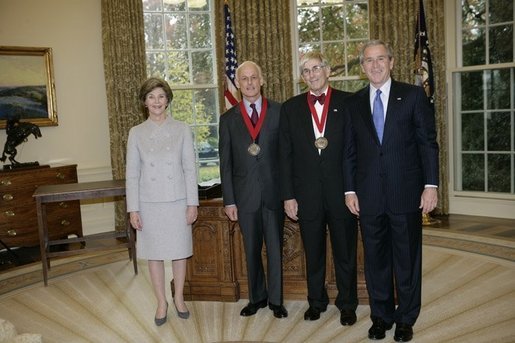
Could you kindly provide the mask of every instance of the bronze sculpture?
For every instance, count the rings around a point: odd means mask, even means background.
[[[5,162],[7,155],[12,164],[4,166],[4,169],[11,169],[16,168],[38,166],[39,162],[33,162],[21,163],[15,160],[15,157],[17,153],[16,147],[22,143],[27,141],[28,137],[32,134],[35,138],[42,137],[42,135],[38,126],[32,123],[26,122],[20,122],[19,117],[7,119],[6,128],[7,138],[4,147],[3,153],[0,161]]]

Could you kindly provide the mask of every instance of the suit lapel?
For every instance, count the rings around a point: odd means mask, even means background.
[[[366,87],[360,91],[359,98],[359,103],[358,108],[363,108],[364,110],[360,113],[363,113],[362,119],[365,126],[375,140],[376,144],[380,145],[375,127],[373,121],[372,114],[370,106],[370,100],[369,96],[370,92],[370,87]]]
[[[251,138],[246,126],[243,118],[242,115],[239,104],[235,106],[235,116],[234,120],[235,120],[238,131],[238,136],[242,137],[242,141],[248,141],[250,145],[251,141]]]
[[[327,118],[325,127],[324,136],[328,139],[329,145],[334,142],[337,138],[336,137],[337,122],[339,113],[338,114],[338,109],[335,105],[335,101],[331,98],[327,114]],[[321,150],[321,155],[325,153],[326,149]],[[333,91],[334,93],[334,88]]]
[[[402,106],[403,98],[402,93],[400,92],[396,82],[392,80],[388,102],[388,105],[386,113],[386,117],[383,135],[383,145],[388,138],[391,134],[390,130],[391,124],[390,124],[395,118],[395,117],[399,112]]]
[[[301,127],[304,132],[309,145],[312,148],[308,149],[313,153],[315,153],[318,157],[318,149],[314,146],[315,138],[312,115],[307,100],[307,93],[303,93],[305,94],[301,97],[302,105],[298,107],[301,109],[299,115],[301,122]]]

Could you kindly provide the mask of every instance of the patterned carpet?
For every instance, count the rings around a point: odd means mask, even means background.
[[[146,262],[139,263],[140,274],[135,276],[125,250],[53,262],[49,286],[43,288],[40,263],[0,273],[0,317],[11,321],[20,333],[41,333],[45,342],[366,342],[370,323],[368,306],[359,305],[357,312],[358,321],[352,328],[339,325],[339,314],[332,304],[317,322],[305,322],[302,316],[308,305],[305,301],[285,301],[290,316],[285,319],[275,319],[270,310],[262,309],[253,317],[240,317],[239,312],[248,300],[231,303],[209,302],[187,302],[192,314],[189,320],[180,320],[171,308],[168,322],[160,328],[153,324],[155,308]],[[515,221],[477,222],[467,218],[469,224],[461,226],[456,223],[451,230],[446,225],[453,225],[453,218],[437,226],[424,228],[423,273],[423,303],[422,312],[414,328],[414,342],[515,342],[515,237],[508,234],[515,231]],[[393,328],[381,342],[393,342]]]

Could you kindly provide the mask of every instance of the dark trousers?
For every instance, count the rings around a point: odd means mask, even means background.
[[[282,208],[278,210],[272,210],[262,207],[257,212],[244,212],[238,211],[238,215],[239,223],[243,238],[246,261],[248,281],[249,301],[255,303],[268,298],[269,303],[276,305],[281,305],[283,301],[282,258],[283,235],[284,213]],[[263,241],[265,243],[267,260],[267,278],[265,278],[262,256]]]
[[[406,214],[393,214],[387,212],[378,216],[360,215],[360,224],[364,246],[365,274],[371,312],[371,316],[379,317],[388,323],[404,323],[413,325],[418,317],[421,306],[421,280],[422,258],[422,234],[421,213],[417,212]],[[394,286],[397,294],[398,307],[395,309]]]
[[[307,274],[308,300],[310,306],[323,310],[327,307],[329,300],[325,284],[326,272],[326,250],[327,228],[328,226],[332,249],[338,293],[335,304],[339,309],[355,310],[358,304],[357,293],[357,261],[356,257],[357,243],[357,223],[355,218],[351,216],[337,219],[326,210],[318,218],[309,220],[299,219],[300,230],[305,252]]]

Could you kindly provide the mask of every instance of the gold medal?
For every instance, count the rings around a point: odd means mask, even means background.
[[[260,152],[261,149],[259,145],[255,143],[253,143],[249,145],[248,149],[247,149],[249,154],[253,156],[257,156]]]
[[[327,138],[323,137],[320,137],[316,139],[314,144],[317,149],[324,149],[328,146],[328,142]]]

